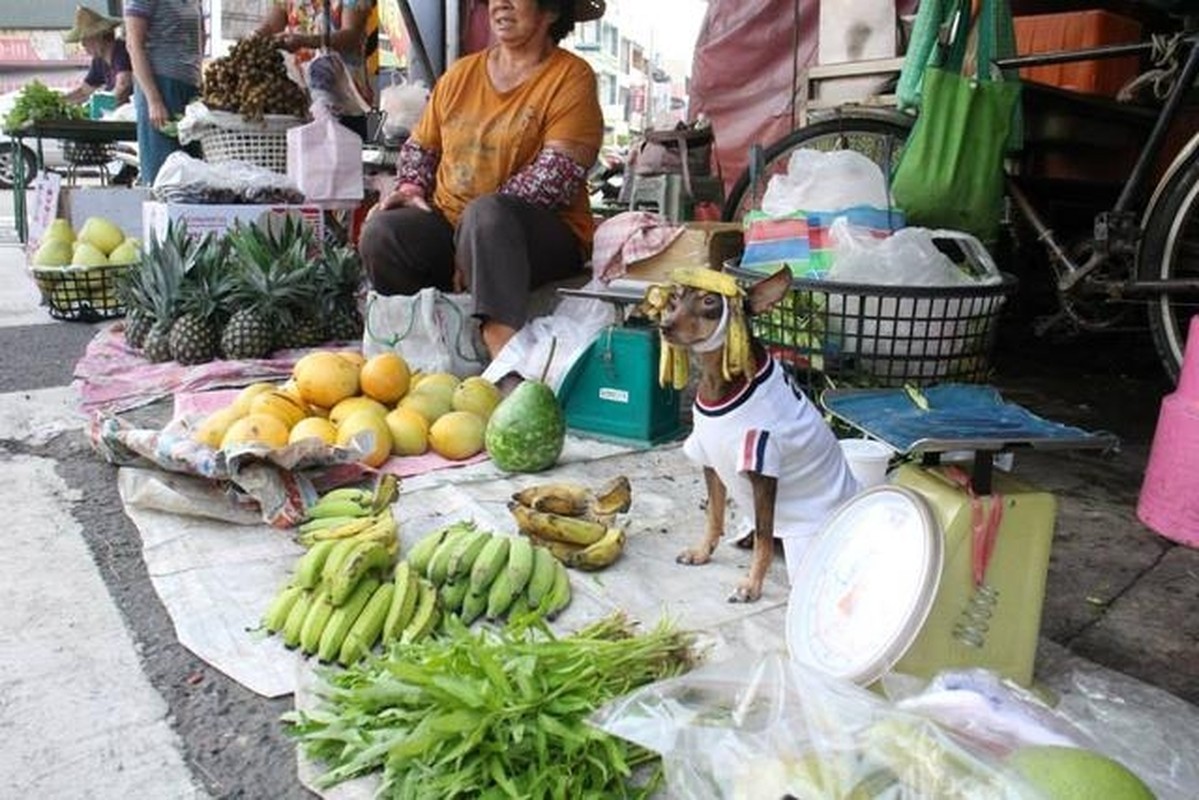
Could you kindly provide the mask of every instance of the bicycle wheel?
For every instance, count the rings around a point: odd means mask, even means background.
[[[914,121],[912,117],[896,111],[877,111],[855,110],[796,129],[764,150],[763,168],[752,185],[749,169],[740,175],[727,197],[722,216],[725,221],[738,221],[761,200],[771,176],[786,172],[790,153],[800,149],[814,149],[825,151],[852,149],[865,155],[877,163],[887,177],[891,174]]]
[[[1164,280],[1186,278],[1199,279],[1199,150],[1196,150],[1172,176],[1162,192],[1161,199],[1144,224],[1141,247],[1138,256],[1138,274],[1143,278]],[[1149,322],[1156,348],[1169,377],[1178,382],[1190,320],[1199,310],[1199,294],[1163,294],[1151,300],[1149,307]]]

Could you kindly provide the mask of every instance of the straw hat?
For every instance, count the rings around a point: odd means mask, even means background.
[[[122,24],[121,20],[104,17],[91,9],[80,5],[75,12],[74,26],[64,35],[65,42],[78,42],[87,37],[96,36],[112,31]]]
[[[606,8],[604,0],[574,0],[574,14],[576,22],[584,22],[599,19],[605,12]]]

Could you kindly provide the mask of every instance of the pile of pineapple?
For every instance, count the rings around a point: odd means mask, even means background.
[[[265,114],[275,114],[306,117],[310,101],[305,90],[288,76],[283,56],[270,36],[253,35],[238,41],[228,55],[210,61],[205,67],[203,74],[202,101],[210,108],[240,113],[246,120],[262,120]]]
[[[318,239],[301,220],[285,216],[280,225],[239,224],[224,236],[190,236],[184,223],[171,225],[163,238],[144,245],[139,262],[123,276],[117,290],[127,314],[124,331],[127,344],[153,362],[176,361],[190,366],[218,359],[243,360],[267,357],[277,349],[311,347],[329,341],[361,340],[364,325],[358,303],[363,280],[362,264],[354,248],[330,245]]]

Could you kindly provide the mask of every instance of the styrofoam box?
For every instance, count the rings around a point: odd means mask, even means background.
[[[59,199],[59,216],[68,220],[77,233],[88,217],[104,217],[119,226],[126,236],[138,236],[143,227],[143,203],[152,196],[149,187],[63,187]]]
[[[143,239],[148,242],[153,238],[160,240],[165,234],[170,223],[186,222],[189,234],[199,236],[212,232],[219,235],[225,233],[237,223],[275,226],[279,224],[288,216],[297,217],[312,227],[318,240],[324,236],[322,207],[314,205],[214,205],[155,202],[143,203]]]

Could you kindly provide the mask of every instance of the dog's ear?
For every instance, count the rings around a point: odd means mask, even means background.
[[[785,265],[772,275],[759,281],[751,286],[748,291],[749,311],[751,315],[758,315],[768,310],[782,299],[791,288],[792,280],[792,274],[790,268]]]

